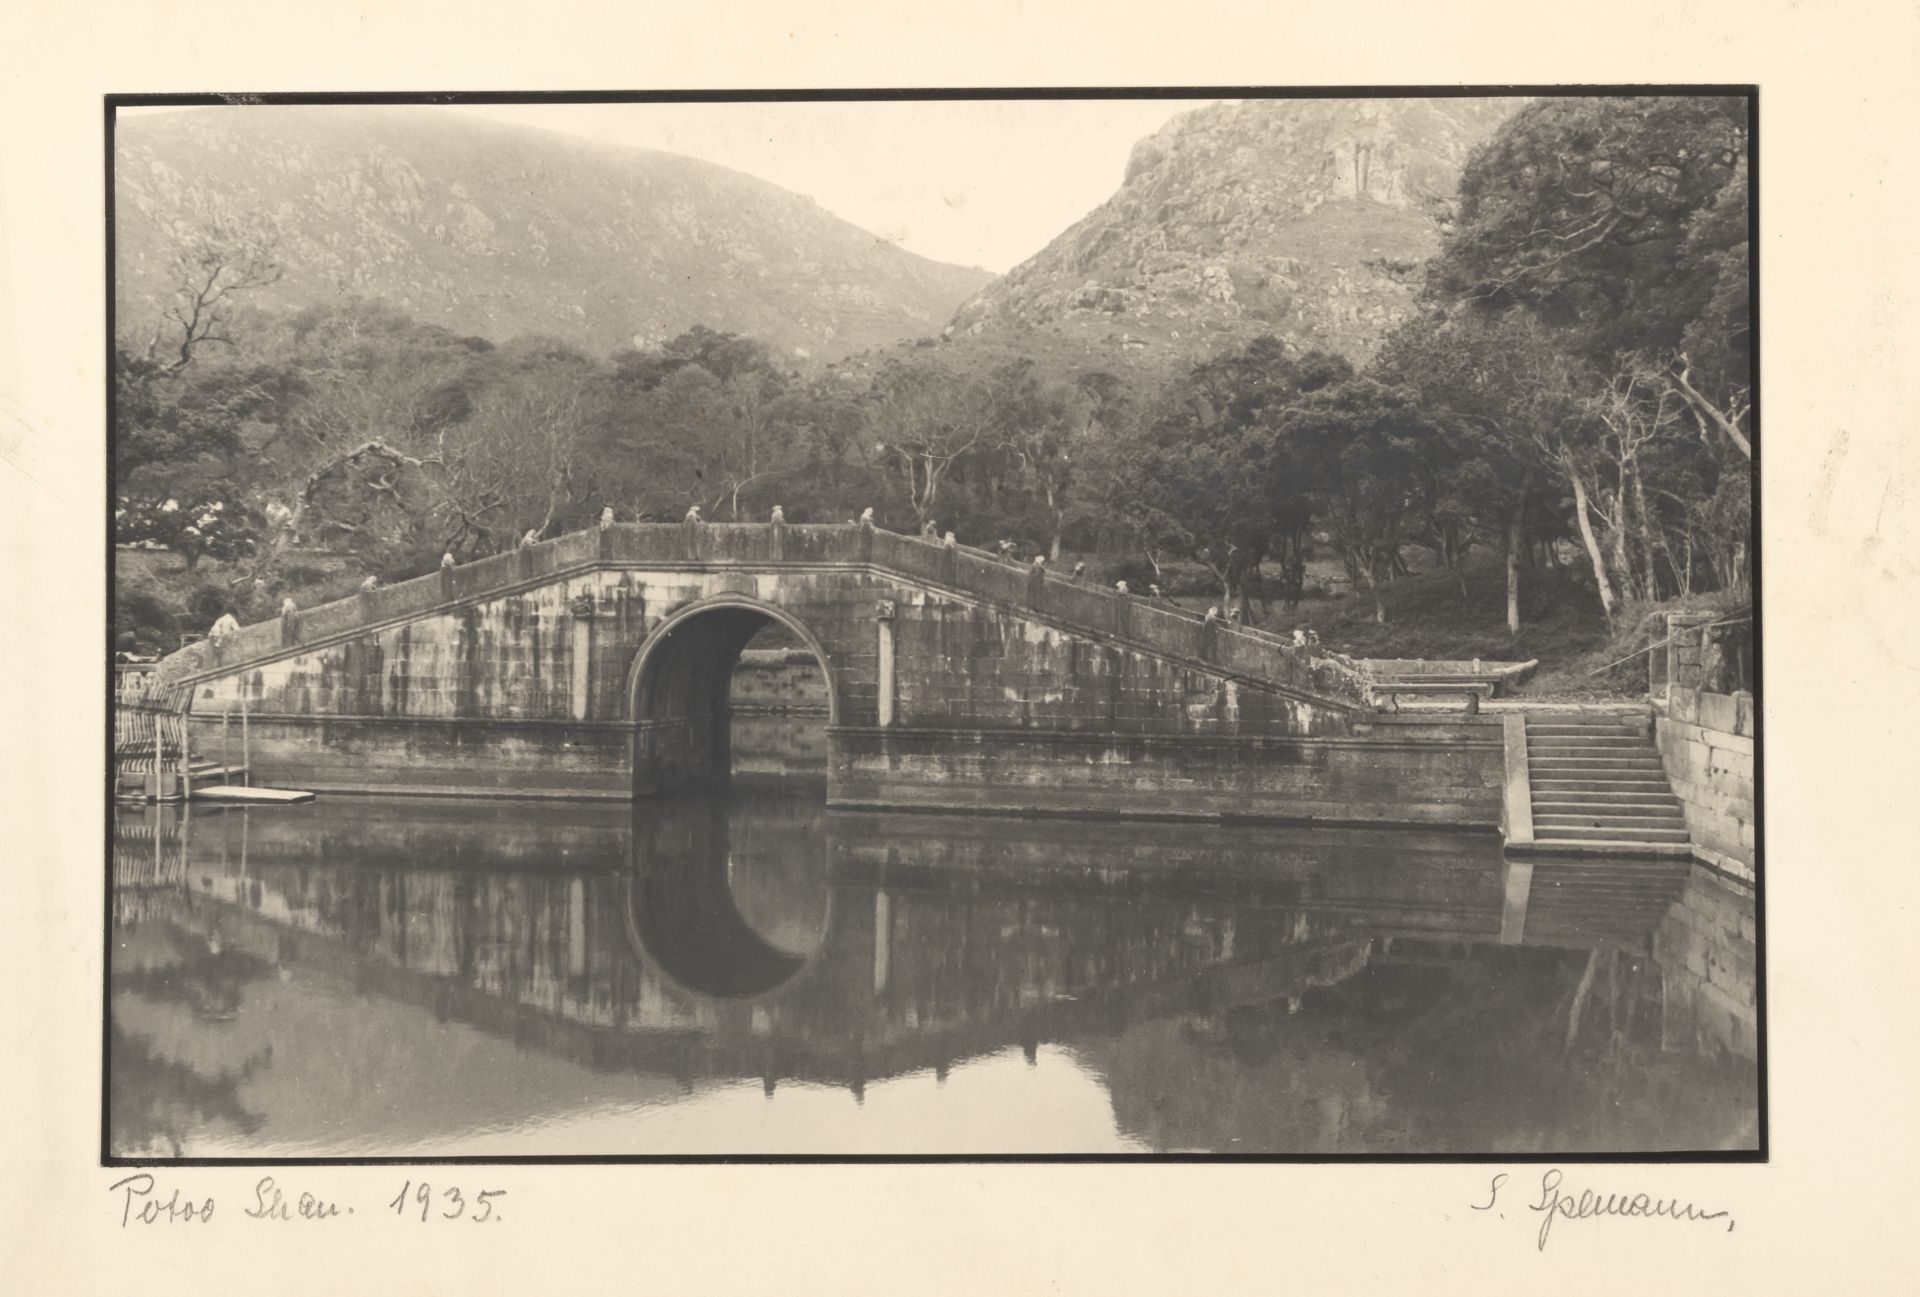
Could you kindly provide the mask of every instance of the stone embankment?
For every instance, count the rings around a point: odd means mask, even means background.
[[[1758,828],[1755,789],[1755,749],[1758,725],[1757,707],[1752,693],[1720,694],[1674,685],[1668,691],[1666,714],[1656,721],[1656,740],[1674,791],[1680,799],[1696,857],[1734,877],[1751,883],[1755,875]]]

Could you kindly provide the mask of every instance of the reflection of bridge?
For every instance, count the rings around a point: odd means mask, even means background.
[[[854,1086],[1019,1045],[1111,1035],[1128,1023],[1293,998],[1381,965],[1423,958],[1473,959],[1500,946],[1644,953],[1686,876],[1684,865],[1634,865],[1601,881],[1515,871],[1490,841],[1450,834],[1263,830],[1191,831],[1013,826],[965,817],[916,820],[829,814],[795,801],[731,820],[722,805],[700,800],[661,814],[580,807],[547,824],[474,813],[471,808],[330,800],[299,810],[195,814],[185,851],[192,866],[153,883],[194,901],[169,920],[250,949],[265,963],[291,964],[588,1065],[680,1077],[794,1077]],[[129,834],[128,857],[149,858],[153,840]]]
[[[253,719],[254,760],[263,778],[300,787],[623,795],[727,768],[727,693],[741,648],[776,622],[812,652],[825,677],[830,730],[829,797],[838,804],[1449,822],[1491,825],[1498,819],[1498,734],[1395,725],[1393,740],[1372,732],[1364,683],[1347,664],[1263,634],[967,550],[858,526],[774,525],[619,526],[571,535],[264,623],[182,650],[162,664],[163,677],[191,687],[194,710],[217,710],[244,700]]]

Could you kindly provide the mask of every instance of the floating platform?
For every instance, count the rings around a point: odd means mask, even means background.
[[[191,795],[193,801],[258,804],[291,804],[313,801],[316,793],[309,791],[238,785],[214,785],[194,788]]]

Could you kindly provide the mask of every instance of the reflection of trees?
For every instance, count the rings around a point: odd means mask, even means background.
[[[127,1153],[162,1148],[179,1157],[184,1134],[212,1123],[226,1124],[244,1135],[259,1130],[265,1118],[245,1107],[239,1097],[240,1086],[272,1060],[271,1046],[258,1050],[233,1067],[204,1070],[165,1055],[155,1039],[128,1029],[114,1012],[109,1021],[108,1091],[111,1138],[116,1151]],[[144,892],[146,918],[114,924],[115,950],[124,951],[136,940],[150,961],[139,967],[120,967],[109,972],[109,992],[158,1005],[185,1009],[198,1031],[217,1030],[236,1016],[248,984],[268,976],[272,966],[252,954],[224,946],[216,931],[206,937],[187,930],[174,917],[189,900],[179,893]]]
[[[1315,1152],[1578,1151],[1751,1146],[1754,1134],[1754,1069],[1662,1049],[1661,967],[1645,956],[1606,947],[1596,950],[1445,945],[1402,940],[1349,980],[1183,1020],[1176,1037],[1165,1024],[1142,1023],[1114,1041],[1080,1046],[1080,1052],[1107,1074],[1121,1126],[1162,1149],[1197,1148]]]
[[[264,1118],[246,1107],[238,1097],[239,1087],[271,1061],[271,1047],[256,1052],[235,1069],[220,1070],[208,1077],[187,1065],[161,1057],[149,1038],[129,1033],[109,1021],[108,1103],[112,1144],[117,1155],[132,1156],[164,1148],[171,1157],[183,1155],[182,1135],[210,1124],[224,1124],[243,1134],[252,1134],[263,1126]]]

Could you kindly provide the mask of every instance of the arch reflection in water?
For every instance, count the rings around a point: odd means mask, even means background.
[[[1497,842],[1455,834],[1047,823],[977,817],[850,815],[744,781],[724,795],[596,807],[337,798],[273,811],[134,811],[116,819],[109,1121],[115,1151],[158,1156],[851,1151],[1232,1151],[1642,1150],[1750,1144],[1753,1086],[1751,897],[1685,865],[1504,867]]]
[[[685,803],[678,814],[637,815],[632,835],[632,861],[625,888],[624,912],[635,951],[681,988],[700,995],[731,1000],[759,997],[793,980],[824,947],[831,918],[832,892],[827,881],[824,842],[816,831],[781,834],[774,851],[734,852],[729,803],[714,797]]]

